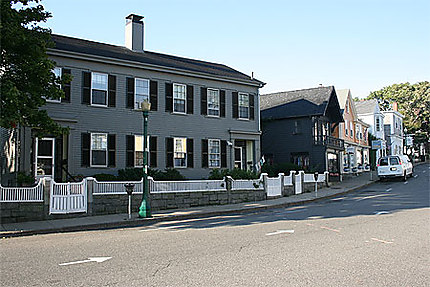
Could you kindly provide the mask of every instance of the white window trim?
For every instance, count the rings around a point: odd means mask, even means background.
[[[183,137],[174,137],[173,140],[173,167],[176,168],[187,168],[187,160],[188,162],[187,155],[187,138]],[[176,141],[178,140],[184,140],[185,142],[185,166],[177,166],[175,163],[175,153],[177,153],[176,150]]]
[[[217,168],[221,168],[221,141],[218,139],[208,139],[208,164],[209,168],[213,168],[213,169]],[[218,162],[219,160],[219,165],[217,166],[211,166],[210,163],[211,160],[210,155],[213,154],[218,154],[219,157]],[[210,152],[211,142],[218,142],[219,149],[219,153],[212,153]]]
[[[59,99],[46,99],[45,98],[46,102],[53,103],[59,103],[63,102],[61,100],[61,98]],[[60,76],[59,74],[60,79],[62,76],[62,69],[64,69],[60,67],[56,67],[53,69],[54,74],[55,73],[54,71],[57,69],[59,69],[60,73],[59,71]],[[60,90],[62,88],[61,84],[60,86]]]
[[[220,116],[220,108],[221,104],[220,91],[219,89],[209,88],[207,90],[207,116],[210,117],[214,117],[219,118]],[[218,102],[219,104],[218,109],[210,109],[212,110],[216,110],[218,111],[218,115],[210,115],[209,112],[209,90],[216,91],[218,92]]]
[[[238,93],[238,119],[243,120],[249,120],[250,114],[250,107],[249,103],[250,95],[247,93]],[[248,111],[248,117],[241,117],[240,112],[240,106],[241,108],[240,101],[240,96],[242,95],[246,95],[248,98],[248,107],[247,105]]]
[[[172,113],[177,114],[186,115],[187,113],[187,88],[186,84],[174,83],[173,82],[172,100]],[[184,88],[185,95],[184,104],[184,112],[175,111],[175,86],[183,86]]]
[[[107,167],[108,165],[108,134],[106,133],[90,133],[90,167]],[[93,148],[92,150],[93,135],[105,135],[106,137],[106,164],[104,165],[93,165],[92,162],[92,156]]]
[[[146,81],[148,84],[148,101],[150,101],[150,80],[142,78],[135,78],[134,85],[134,109],[137,110],[141,110],[141,107],[136,108],[136,104],[137,100],[136,98],[137,92],[137,81]]]
[[[106,73],[95,72],[91,72],[91,83],[90,100],[90,104],[91,106],[102,107],[108,107],[108,98],[109,80],[109,75]],[[106,75],[107,82],[106,83],[106,105],[98,104],[93,104],[93,83],[94,75]]]

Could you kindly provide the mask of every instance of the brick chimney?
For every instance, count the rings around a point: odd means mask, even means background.
[[[398,111],[398,103],[397,102],[393,102],[392,105],[392,110],[394,111]]]
[[[145,17],[134,14],[131,14],[126,17],[125,36],[125,46],[131,50],[140,52],[144,52],[144,24],[142,20]]]

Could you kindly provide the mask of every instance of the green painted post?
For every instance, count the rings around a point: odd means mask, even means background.
[[[148,119],[148,112],[150,108],[150,103],[148,108],[145,104],[146,103],[142,103],[143,118],[144,140],[143,166],[143,197],[139,211],[139,217],[144,218],[151,217],[151,212],[149,200],[148,195],[149,197],[149,192],[148,171],[148,146],[147,137],[148,131],[147,133]]]

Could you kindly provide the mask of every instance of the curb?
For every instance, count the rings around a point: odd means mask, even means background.
[[[194,219],[223,215],[239,214],[256,212],[260,211],[303,205],[336,197],[342,195],[350,193],[375,183],[377,181],[372,181],[341,192],[316,198],[293,202],[262,206],[250,207],[241,208],[241,209],[204,212],[194,214],[174,215],[156,218],[136,219],[130,221],[126,220],[120,222],[100,223],[81,226],[73,226],[57,228],[53,228],[34,230],[0,232],[0,238],[6,238],[19,237],[55,233],[73,232],[84,231],[105,230],[119,228],[126,228],[144,226],[160,222],[167,221]]]

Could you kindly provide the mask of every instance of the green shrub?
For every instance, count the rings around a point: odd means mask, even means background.
[[[17,175],[17,182],[19,186],[25,186],[34,185],[35,183],[35,179],[32,175],[24,173],[25,172],[18,172]]]
[[[116,181],[118,180],[117,176],[116,176],[112,174],[100,173],[101,174],[96,174],[91,177],[93,177],[98,181]]]
[[[226,176],[230,176],[234,179],[258,179],[259,175],[256,173],[252,171],[245,170],[239,169],[227,170],[229,169],[213,169],[210,174],[208,178],[208,179],[217,180],[223,179]]]
[[[279,173],[284,173],[285,175],[289,175],[290,171],[294,170],[296,171],[303,170],[303,167],[301,167],[292,163],[282,163],[280,164],[276,164],[272,165],[264,164],[262,168],[262,173],[267,173],[269,177],[277,177]]]
[[[165,169],[165,171],[161,171],[157,169],[148,169],[148,175],[154,179],[159,181],[176,180],[183,180],[186,178],[175,169]],[[118,171],[118,180],[123,181],[140,181],[143,177],[143,168],[125,168],[127,169],[122,169]]]

